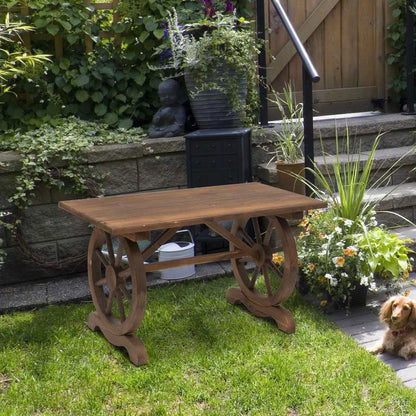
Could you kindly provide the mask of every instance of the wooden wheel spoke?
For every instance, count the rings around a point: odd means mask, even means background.
[[[105,314],[107,315],[111,315],[112,313],[113,299],[114,301],[115,291],[113,290],[111,291],[110,292],[107,301],[106,307],[105,310]]]
[[[106,278],[101,278],[103,279],[100,279],[95,282],[95,286],[103,286],[106,282]]]
[[[261,242],[261,233],[258,217],[252,219],[252,221],[254,230],[255,238],[256,242],[259,243]]]
[[[131,305],[132,300],[131,295],[127,289],[124,284],[121,284],[119,288],[120,288],[121,292],[123,293],[125,297]]]
[[[263,268],[263,274],[266,287],[266,290],[269,297],[271,297],[273,294],[270,279],[268,268],[269,267],[265,266]]]
[[[105,255],[102,252],[100,248],[96,248],[94,251],[94,253],[98,258],[100,261],[104,266],[108,266],[109,264],[109,262]]]
[[[252,247],[253,245],[254,247],[255,242],[251,237],[246,231],[247,230],[243,230],[242,232],[242,236],[245,241],[246,241],[248,245]]]
[[[124,250],[121,244],[120,243],[117,250],[117,254],[115,260],[115,266],[118,267],[120,266]]]
[[[123,298],[122,294],[120,290],[116,290],[116,295],[118,311],[119,311],[120,321],[123,322],[127,319],[126,318],[125,310],[123,302]]]
[[[239,263],[243,264],[248,262],[252,260],[252,257],[246,256],[244,257],[238,258],[237,262],[238,260],[238,264]]]
[[[250,284],[249,288],[252,289],[254,288],[258,277],[260,272],[260,267],[258,266],[257,265],[251,276],[250,283]]]
[[[268,262],[268,266],[281,278],[283,277],[283,274],[279,268],[279,266],[272,261],[270,262]]]
[[[118,272],[118,277],[123,280],[125,280],[130,277],[131,277],[131,271],[130,267],[127,267],[127,268],[123,270]]]
[[[269,245],[272,235],[273,229],[274,229],[272,221],[269,221],[269,223],[266,231],[263,238],[263,244],[267,246]]]
[[[114,250],[113,245],[112,239],[110,234],[106,233],[105,235],[106,239],[107,248],[109,259],[110,264],[113,265],[115,264]]]

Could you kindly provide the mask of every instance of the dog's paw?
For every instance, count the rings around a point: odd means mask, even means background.
[[[371,354],[372,354],[376,355],[381,353],[385,350],[384,349],[383,345],[378,345],[376,346],[371,348],[367,348],[367,351]]]

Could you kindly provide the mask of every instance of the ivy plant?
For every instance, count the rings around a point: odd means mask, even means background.
[[[386,60],[387,64],[397,69],[397,72],[387,87],[390,88],[399,96],[403,94],[407,87],[405,59],[406,59],[406,0],[390,0],[389,5],[393,19],[387,26],[386,38],[387,38],[391,47],[391,51],[386,56]]]
[[[114,143],[125,143],[142,142],[145,134],[142,128],[126,129],[109,129],[106,124],[84,121],[71,116],[67,118],[54,119],[51,123],[45,123],[39,128],[24,132],[10,132],[0,135],[0,151],[15,151],[20,154],[22,166],[20,171],[16,178],[16,185],[14,193],[9,197],[13,213],[7,212],[0,212],[0,225],[14,233],[19,232],[20,213],[30,205],[38,187],[42,184],[49,188],[55,187],[80,196],[98,196],[103,193],[102,183],[104,176],[97,174],[87,160],[87,153],[93,146]],[[0,268],[5,252],[0,249]],[[30,257],[39,262],[39,255]],[[25,245],[26,254],[30,246]],[[20,234],[19,245],[23,241]],[[0,247],[2,242],[0,238]]]
[[[65,119],[56,119],[52,124],[46,123],[39,128],[24,132],[11,133],[0,135],[0,151],[12,150],[20,153],[22,166],[19,174],[16,178],[16,188],[14,194],[10,196],[9,202],[19,210],[23,210],[29,206],[37,188],[41,184],[51,187],[61,188],[80,195],[85,195],[90,188],[91,183],[95,183],[97,192],[102,192],[101,182],[103,178],[95,173],[92,166],[87,163],[86,153],[92,146],[113,143],[123,143],[142,142],[145,132],[140,128],[126,130],[122,129],[109,130],[108,126],[92,122],[82,121],[72,116]]]

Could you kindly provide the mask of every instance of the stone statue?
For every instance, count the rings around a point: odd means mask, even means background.
[[[150,138],[171,137],[183,135],[185,131],[186,111],[183,105],[179,103],[179,96],[180,90],[179,83],[172,79],[167,79],[160,84],[158,89],[160,100],[162,106],[153,117],[152,122],[149,128],[148,134]]]

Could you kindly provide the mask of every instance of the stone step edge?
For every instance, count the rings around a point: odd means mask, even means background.
[[[341,117],[325,119],[314,118],[313,122],[314,134],[315,138],[331,138],[335,137],[335,127],[340,138],[346,135],[347,127],[351,137],[362,135],[368,135],[372,134],[377,135],[381,132],[403,131],[416,130],[416,116],[412,115],[406,115],[399,113],[384,113],[374,112],[373,114],[363,117],[358,116],[356,117]],[[266,135],[272,134],[274,128],[279,128],[279,122],[271,122],[267,128],[257,129],[255,135],[265,134]]]

